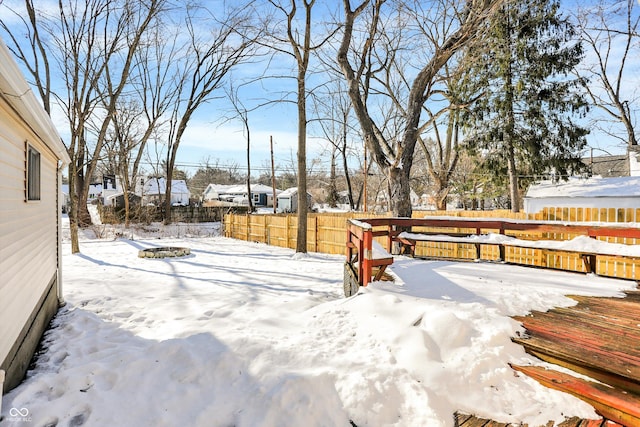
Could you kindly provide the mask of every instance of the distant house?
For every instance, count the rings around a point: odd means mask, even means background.
[[[99,198],[103,196],[103,187],[101,183],[94,183],[89,185],[88,201],[91,201]]]
[[[110,200],[114,195],[123,194],[123,189],[121,184],[120,179],[117,175],[113,174],[104,174],[102,179],[101,190],[101,195],[104,204],[107,204],[106,201],[109,197]]]
[[[50,118],[31,90],[4,42],[0,39],[0,154],[2,174],[0,221],[0,369],[6,372],[4,387],[5,392],[20,384],[43,333],[62,302],[61,253],[60,241],[61,231],[61,207],[63,200],[61,189],[62,171],[70,161],[65,148]]]
[[[524,210],[528,213],[536,213],[547,207],[575,207],[588,208],[592,207],[605,208],[640,208],[640,176],[610,178],[594,177],[586,179],[572,178],[565,182],[543,181],[533,185],[528,190],[524,199]]]
[[[164,202],[165,198],[166,184],[166,178],[148,178],[138,190],[138,194],[141,198],[143,204],[153,204],[158,205]],[[189,205],[190,193],[184,180],[172,180],[171,191],[171,204],[185,206]]]
[[[111,206],[117,209],[125,209],[125,201],[124,192],[115,193],[105,197],[104,196],[103,203],[106,206]],[[134,193],[129,191],[129,198],[130,208],[135,206],[139,206],[141,201],[141,197]]]
[[[277,197],[277,212],[282,213],[297,212],[298,206],[297,197],[298,189],[295,187],[293,187],[288,189],[281,192]],[[307,193],[307,203],[310,208],[311,206],[312,198],[310,194]]]
[[[248,204],[247,191],[247,184],[231,185],[209,184],[203,193],[203,202],[218,200],[232,202],[242,204]],[[262,184],[250,184],[251,190],[252,203],[254,207],[273,207],[273,188]],[[276,194],[283,192],[276,189]]]
[[[97,183],[95,184],[90,184],[89,189],[88,197],[87,201],[92,201],[104,196],[102,184]],[[69,186],[68,184],[62,184],[61,188],[63,200],[62,202],[63,208],[63,212],[66,212],[70,205]]]
[[[633,176],[640,176],[640,147],[634,146],[627,147],[627,153],[622,155],[593,156],[593,150],[591,155],[582,160],[587,167],[587,169],[592,176],[599,176],[603,178]]]

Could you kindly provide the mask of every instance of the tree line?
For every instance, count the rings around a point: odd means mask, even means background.
[[[581,157],[589,130],[595,128],[628,146],[637,146],[638,89],[633,80],[640,54],[639,7],[635,0],[598,0],[566,10],[555,0],[252,0],[213,3],[188,0],[61,0],[42,9],[36,0],[26,0],[18,6],[1,2],[1,27],[9,47],[23,65],[47,112],[61,112],[68,127],[68,140],[63,141],[72,160],[69,169],[72,252],[79,252],[78,229],[91,223],[86,204],[91,178],[100,167],[120,176],[126,194],[132,188],[146,158],[153,155],[166,165],[166,221],[170,223],[170,185],[183,136],[198,110],[217,99],[226,98],[232,107],[222,119],[240,123],[247,141],[246,184],[250,187],[251,118],[254,111],[276,104],[291,103],[297,113],[298,133],[295,174],[298,190],[298,252],[306,252],[307,136],[312,135],[326,139],[332,177],[340,176],[351,190],[351,162],[369,155],[364,174],[373,166],[383,175],[391,211],[395,216],[411,216],[411,179],[427,177],[439,208],[444,207],[451,190],[488,194],[492,188],[508,188],[507,205],[516,212],[520,207],[520,195],[534,175],[549,174],[561,177],[582,172]],[[255,85],[276,87],[265,100],[249,95]],[[336,194],[335,180],[329,179],[329,194]]]

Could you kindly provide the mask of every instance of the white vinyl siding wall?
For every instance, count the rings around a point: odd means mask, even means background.
[[[57,235],[56,212],[57,159],[29,128],[24,125],[10,108],[0,98],[0,301],[2,305],[0,312],[0,362],[4,360],[55,274],[57,267]],[[29,144],[40,153],[40,200],[26,201],[26,151]]]

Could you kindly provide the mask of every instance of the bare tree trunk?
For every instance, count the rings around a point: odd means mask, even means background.
[[[343,167],[345,178],[350,209],[355,211],[356,205],[354,201],[352,184],[351,181],[351,177],[349,171],[347,155],[348,129],[347,123],[348,117],[348,111],[345,110],[343,113],[342,134],[342,147],[341,151]]]
[[[297,231],[296,253],[307,253],[307,231],[308,213],[307,190],[306,151],[306,130],[307,126],[306,107],[306,83],[305,85],[306,65],[303,70],[299,70],[298,77],[298,142],[297,165],[298,172],[297,215],[298,224]]]
[[[639,123],[634,118],[640,102],[637,85],[634,86],[632,82],[635,77],[633,65],[637,63],[640,44],[639,43],[640,15],[636,10],[640,5],[634,0],[612,2],[608,0],[600,0],[593,2],[585,2],[579,5],[574,15],[576,19],[583,43],[590,52],[586,57],[582,70],[578,71],[579,78],[586,77],[584,87],[594,105],[603,111],[610,119],[612,123],[621,123],[625,130],[624,136],[619,132],[613,132],[607,125],[603,126],[605,133],[620,140],[629,146],[638,146],[637,128]]]
[[[505,105],[507,109],[507,123],[503,137],[505,146],[507,153],[508,170],[510,189],[511,211],[515,213],[519,212],[518,172],[517,171],[515,147],[513,141],[515,129],[515,121],[513,105],[514,100],[512,74],[510,69],[507,73],[505,83]],[[511,60],[509,60],[508,68],[511,69]]]
[[[247,121],[245,129],[247,133],[247,176],[246,185],[247,183],[248,211],[250,213],[254,211],[254,210],[251,192],[251,177],[250,154],[250,130]]]
[[[128,167],[126,167],[124,171],[121,172],[123,192],[124,199],[125,217],[125,228],[129,229],[130,225],[130,202],[129,198],[130,182],[128,176]]]
[[[343,29],[343,37],[337,53],[337,59],[348,86],[348,92],[367,144],[374,160],[389,179],[391,211],[394,216],[411,216],[412,211],[410,197],[409,176],[416,142],[419,135],[419,121],[425,103],[431,96],[435,80],[443,67],[453,55],[475,37],[478,30],[486,19],[495,11],[501,0],[491,0],[479,2],[464,2],[464,10],[452,15],[462,19],[456,30],[442,38],[432,39],[425,42],[433,42],[431,57],[426,60],[422,68],[418,70],[412,83],[407,83],[409,91],[403,111],[402,133],[394,145],[389,142],[367,107],[369,92],[368,82],[377,71],[388,72],[393,62],[393,55],[383,59],[382,64],[371,65],[373,48],[380,30],[378,26],[381,21],[384,0],[363,1],[352,11],[350,0],[344,0],[345,23]],[[361,49],[354,58],[354,65],[350,61],[351,48],[355,19],[369,7],[372,7],[372,19],[367,30],[367,39],[362,45]],[[437,28],[444,23],[433,20],[432,25]]]
[[[345,180],[347,189],[347,193],[349,204],[351,210],[355,210],[356,207],[353,194],[353,190],[351,180],[351,178],[348,167],[347,157],[345,152],[342,152],[342,162],[345,175]]]
[[[436,204],[436,210],[447,210],[447,197],[449,193],[450,188],[448,183],[444,183],[440,180],[436,180],[436,189],[434,197]]]
[[[337,207],[338,198],[337,195],[337,185],[336,164],[337,148],[334,144],[332,147],[331,157],[330,174],[329,178],[328,195],[328,202],[330,207],[333,208]]]
[[[166,165],[167,166],[166,175],[165,195],[164,204],[164,224],[168,225],[172,223],[172,213],[171,211],[172,205],[171,201],[172,189],[173,174],[180,138],[177,138],[178,143],[174,143],[171,149],[168,154]]]
[[[69,166],[69,197],[70,203],[69,212],[71,247],[72,254],[80,253],[79,242],[79,229],[77,221],[78,215],[77,211],[78,207],[77,192],[73,191],[76,185],[76,174],[72,172],[75,167],[73,161]]]
[[[306,138],[307,120],[307,110],[306,99],[308,95],[306,84],[306,79],[311,53],[322,46],[328,38],[315,47],[311,45],[312,37],[312,10],[316,0],[305,0],[301,2],[304,9],[304,17],[299,21],[304,22],[302,32],[295,28],[298,1],[294,0],[281,2],[274,0],[269,0],[272,6],[286,17],[286,37],[279,37],[277,30],[270,34],[275,43],[274,47],[277,51],[285,52],[277,45],[283,41],[287,41],[291,49],[286,52],[294,58],[297,69],[297,89],[296,98],[298,117],[297,187],[297,232],[296,253],[307,253],[307,223],[309,206],[307,196]]]
[[[509,185],[511,205],[511,211],[515,213],[520,212],[519,203],[518,178],[515,160],[513,145],[509,141],[508,146],[508,150],[509,154],[508,163]]]
[[[391,205],[391,212],[394,217],[411,217],[412,213],[412,207],[410,197],[405,197],[405,195],[410,195],[410,189],[409,168],[388,168],[387,172],[389,189],[389,201]]]

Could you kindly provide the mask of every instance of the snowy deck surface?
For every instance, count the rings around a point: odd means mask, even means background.
[[[579,236],[573,239],[565,241],[539,240],[534,241],[518,239],[513,237],[492,233],[459,237],[444,235],[427,235],[418,233],[402,232],[398,237],[419,241],[477,244],[487,244],[513,246],[536,249],[546,249],[562,251],[589,253],[605,255],[616,255],[634,257],[640,257],[640,245],[631,245],[612,243],[591,238],[587,236]]]

